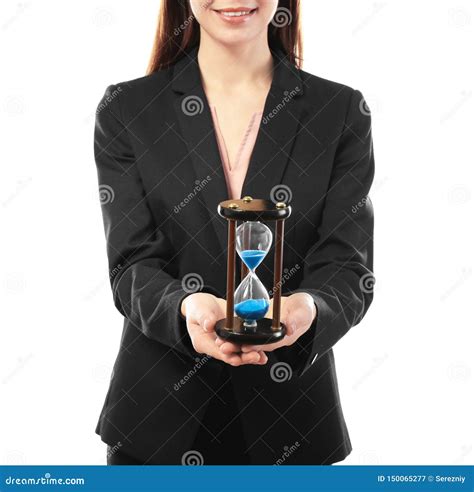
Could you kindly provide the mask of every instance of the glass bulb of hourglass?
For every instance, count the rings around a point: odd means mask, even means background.
[[[269,308],[270,300],[269,296],[263,285],[254,272],[250,271],[236,290],[234,296],[234,309],[237,316],[244,320],[244,324],[249,327],[256,326],[256,321],[264,317]]]
[[[241,259],[250,271],[237,288],[234,295],[234,309],[237,316],[244,320],[244,326],[248,328],[255,328],[257,325],[256,321],[264,317],[268,310],[270,302],[269,294],[255,273],[256,268],[259,266],[269,251],[272,241],[272,233],[270,229],[262,223],[257,221],[249,221],[242,224],[236,229],[236,249]]]

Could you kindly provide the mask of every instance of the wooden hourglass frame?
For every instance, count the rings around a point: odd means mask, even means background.
[[[218,206],[218,214],[228,221],[227,273],[226,294],[226,318],[218,321],[215,328],[217,335],[223,339],[240,344],[267,344],[275,342],[284,337],[286,333],[286,327],[280,322],[283,251],[284,221],[291,215],[291,207],[283,202],[275,203],[269,200],[255,199],[251,197],[244,197],[243,199],[222,201]],[[243,319],[234,315],[235,264],[236,260],[236,236],[237,222],[248,222],[276,222],[275,233],[274,267],[273,284],[273,319],[261,318],[256,321],[256,327],[251,329],[245,326]],[[242,260],[241,279],[245,278],[249,270]]]

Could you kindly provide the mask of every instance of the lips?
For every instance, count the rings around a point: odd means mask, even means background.
[[[221,18],[226,21],[234,24],[244,22],[251,18],[256,12],[258,8],[238,7],[233,8],[217,9],[213,11]]]

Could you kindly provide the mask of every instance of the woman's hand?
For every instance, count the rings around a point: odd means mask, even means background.
[[[292,345],[309,329],[317,314],[316,306],[312,297],[306,293],[296,293],[288,297],[281,297],[281,322],[284,323],[287,329],[287,334],[283,339],[275,343],[263,345],[239,345],[222,340],[218,338],[216,342],[222,353],[229,355],[237,353],[245,354],[263,351],[268,352],[273,351],[281,347]],[[266,317],[272,318],[272,310],[269,310]]]
[[[220,350],[216,342],[217,335],[214,330],[215,323],[220,319],[225,318],[226,305],[226,301],[218,298],[211,294],[203,293],[195,293],[186,297],[181,304],[181,313],[186,318],[187,328],[192,344],[196,352],[206,354],[233,366],[238,366],[246,364],[254,364],[261,365],[266,364],[268,358],[262,350],[248,350],[244,353],[226,353]]]

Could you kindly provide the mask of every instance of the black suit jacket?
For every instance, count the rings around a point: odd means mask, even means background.
[[[372,256],[373,213],[368,194],[374,171],[370,116],[360,91],[301,71],[287,61],[281,52],[275,51],[273,79],[242,194],[291,202],[293,213],[286,223],[283,296],[299,291],[310,292],[319,310],[313,326],[295,345],[272,352],[266,365],[234,368],[194,352],[180,310],[181,300],[196,288],[225,298],[227,222],[217,215],[217,204],[228,197],[209,106],[202,86],[195,47],[172,67],[138,79],[109,86],[96,111],[95,152],[114,304],[124,317],[123,333],[108,392],[96,431],[111,445],[121,442],[122,450],[149,463],[175,463],[190,448],[211,397],[217,390],[222,370],[229,372],[239,407],[245,440],[254,463],[275,463],[290,446],[298,447],[284,462],[322,464],[342,460],[352,449],[340,404],[332,348],[338,340],[363,318],[372,300]],[[272,285],[273,248],[259,269],[259,277],[269,289]]]

